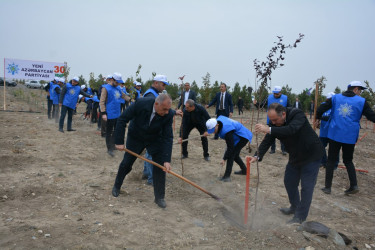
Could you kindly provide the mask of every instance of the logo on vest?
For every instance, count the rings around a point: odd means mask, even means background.
[[[281,98],[280,103],[283,103],[283,100]]]
[[[120,92],[118,91],[116,91],[114,95],[116,99],[119,99],[120,97]]]
[[[75,90],[73,89],[72,89],[68,92],[72,95],[76,94],[75,93]]]
[[[347,117],[351,115],[353,111],[352,106],[353,105],[349,105],[346,103],[344,104],[340,104],[340,106],[338,110],[339,111],[339,115],[343,117]]]

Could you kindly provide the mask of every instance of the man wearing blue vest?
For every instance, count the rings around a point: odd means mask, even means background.
[[[267,113],[270,121],[269,125],[256,124],[255,129],[256,133],[262,133],[266,134],[263,140],[259,146],[259,150],[251,160],[251,162],[261,161],[263,157],[276,137],[284,143],[285,147],[289,154],[289,159],[286,168],[284,178],[284,183],[288,196],[290,204],[290,208],[280,208],[281,212],[286,215],[294,215],[293,219],[288,221],[289,224],[297,223],[301,223],[306,220],[312,200],[313,193],[317,178],[324,149],[317,135],[312,128],[307,118],[302,110],[291,108],[287,108],[278,103],[272,103],[269,107]],[[301,184],[301,190],[299,193],[299,184]]]
[[[216,104],[216,113],[217,117],[222,116],[228,117],[232,117],[233,111],[233,104],[232,97],[227,91],[227,87],[225,83],[221,83],[220,88],[220,92],[216,94],[214,98],[212,100],[207,106],[206,104],[206,109],[215,104]],[[218,134],[215,134],[214,139],[217,140],[218,138]]]
[[[120,83],[123,83],[122,77],[120,73],[114,73],[111,79],[109,79],[108,84],[104,85],[101,92],[100,102],[100,106],[102,114],[102,118],[106,123],[106,139],[107,153],[113,157],[114,155],[115,144],[114,143],[115,139],[114,130],[116,127],[117,118],[121,115],[121,99],[126,100],[130,100],[130,98],[123,92],[119,86]]]
[[[328,134],[329,122],[331,111],[331,109],[329,109],[322,115],[320,125],[320,129],[319,138],[324,148],[325,149],[327,149],[326,148],[329,142],[329,140],[327,136]],[[327,157],[326,150],[324,152],[324,154],[321,163],[321,164],[325,169],[327,162]],[[327,94],[326,102],[329,98],[330,99],[336,94],[332,92],[331,92]],[[334,169],[337,169],[339,161],[339,157],[338,156]],[[324,103],[323,101],[322,105]]]
[[[287,96],[282,94],[281,92],[282,88],[281,86],[274,86],[273,90],[273,94],[270,94],[267,99],[260,105],[263,106],[263,107],[267,105],[267,110],[271,104],[274,103],[278,103],[285,107],[290,107],[290,104]],[[270,154],[274,154],[275,152],[276,147],[276,143],[275,140],[272,142]],[[281,146],[282,154],[285,155],[286,155],[285,148],[282,142],[281,141]],[[269,118],[267,115],[267,124],[269,124]],[[257,102],[255,99],[254,102],[255,106],[257,103]]]
[[[59,78],[57,77],[55,77],[52,81],[47,84],[44,89],[47,93],[47,97],[46,95],[47,101],[47,111],[48,119],[50,119],[54,118],[53,113],[53,102],[50,96],[51,96],[52,87],[58,83]],[[52,117],[51,115],[52,112]]]
[[[172,126],[173,120],[173,113],[171,109],[172,101],[169,95],[161,93],[156,99],[152,98],[141,98],[124,111],[119,118],[116,128],[116,149],[121,150],[125,149],[124,141],[126,125],[130,122],[126,139],[126,148],[135,153],[140,154],[146,148],[148,152],[152,155],[153,161],[163,166],[167,173],[171,168],[170,164],[172,152],[173,136]],[[166,174],[161,168],[155,167],[153,170],[153,182],[155,200],[154,201],[160,208],[166,208],[165,195],[165,186]],[[118,172],[112,190],[112,194],[115,198],[119,196],[121,187],[126,176],[132,169],[136,157],[126,152],[122,161],[119,166]]]
[[[142,97],[142,88],[141,90],[142,84],[140,82],[134,81],[135,89],[136,93],[135,98],[135,100],[137,100]]]
[[[53,102],[53,110],[52,117],[56,118],[55,119],[55,123],[58,123],[59,119],[59,99],[61,91],[61,87],[63,87],[64,83],[64,79],[62,78],[58,78],[57,84],[53,84],[50,93],[50,98]]]
[[[59,131],[63,133],[64,133],[63,127],[64,125],[64,120],[67,112],[68,112],[67,131],[75,131],[72,127],[72,120],[73,112],[76,107],[76,106],[78,99],[79,94],[81,94],[86,97],[93,97],[88,94],[82,91],[80,86],[78,85],[79,83],[79,78],[75,76],[72,80],[63,87],[59,98],[59,105],[61,108],[61,114],[59,124]]]
[[[251,131],[246,128],[239,122],[231,119],[225,116],[219,116],[217,119],[213,118],[209,119],[206,123],[207,130],[208,134],[216,133],[220,138],[225,139],[227,147],[223,158],[222,165],[225,165],[225,161],[227,161],[226,168],[224,175],[219,179],[224,182],[229,182],[231,181],[230,177],[234,161],[240,166],[241,170],[235,172],[235,174],[246,175],[246,166],[240,157],[240,153],[242,149],[246,144],[252,140],[252,135]]]
[[[153,80],[153,83],[149,89],[144,93],[143,97],[146,98],[151,98],[155,99],[159,94],[160,93],[162,93],[166,86],[169,85],[168,80],[167,82],[167,77],[163,75],[156,75]],[[147,179],[147,184],[149,185],[153,185],[153,165],[145,161],[144,164],[144,169],[142,179]],[[149,154],[147,150],[146,151],[145,156],[147,159],[152,160],[152,156]]]
[[[343,161],[348,173],[350,183],[350,187],[345,192],[347,195],[359,192],[356,175],[355,167],[352,161],[355,145],[358,138],[360,126],[360,120],[363,114],[369,120],[375,123],[375,112],[370,107],[364,98],[360,97],[361,92],[366,89],[365,85],[359,81],[352,81],[344,93],[335,95],[324,103],[320,105],[317,111],[317,118],[320,119],[325,111],[331,109],[331,116],[328,130],[329,146],[325,180],[325,187],[321,190],[327,194],[331,193],[332,182],[335,163],[339,154],[340,149],[342,149]]]

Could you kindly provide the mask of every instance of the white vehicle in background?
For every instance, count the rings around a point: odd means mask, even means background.
[[[42,88],[42,83],[41,85],[40,81],[36,80],[32,80],[28,81],[25,83],[26,87],[31,88]]]

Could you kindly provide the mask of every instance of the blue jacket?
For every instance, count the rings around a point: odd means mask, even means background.
[[[223,126],[218,135],[219,135],[220,138],[225,139],[225,135],[230,131],[234,131],[234,145],[237,145],[240,140],[240,137],[244,138],[250,141],[248,142],[251,142],[252,138],[252,134],[250,130],[243,126],[240,122],[236,121],[224,116],[219,116],[216,121],[221,121],[223,125]]]
[[[229,113],[233,113],[233,105],[232,96],[227,92],[225,93],[224,104],[225,112],[225,116],[229,117]],[[221,92],[218,92],[211,102],[208,105],[209,107],[216,103],[216,110],[215,114],[218,114],[218,112],[220,105]]]

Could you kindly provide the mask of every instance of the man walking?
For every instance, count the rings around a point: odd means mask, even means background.
[[[242,112],[243,115],[243,109],[244,103],[242,97],[240,97],[242,96],[238,97],[237,108],[238,106],[238,113],[240,116]]]
[[[127,135],[126,148],[135,153],[139,154],[146,148],[149,153],[152,157],[153,161],[164,166],[166,171],[171,170],[170,162],[171,160],[173,137],[172,125],[173,121],[173,113],[171,109],[172,100],[168,94],[160,94],[156,99],[152,98],[141,98],[122,113],[118,120],[115,133],[116,135],[116,149],[120,150],[124,150],[124,139],[126,124],[130,122]],[[120,189],[126,176],[131,170],[136,157],[126,152],[122,161],[120,164],[112,192],[113,197],[118,197],[120,193]],[[165,195],[165,181],[166,175],[164,171],[157,167],[153,167],[153,174],[155,203],[162,208],[166,208]]]
[[[327,166],[326,167],[325,186],[322,190],[325,194],[330,194],[332,185],[334,167],[338,157],[340,149],[342,149],[343,161],[348,173],[350,183],[350,187],[344,193],[348,195],[357,193],[359,190],[357,182],[355,167],[352,160],[355,146],[358,138],[360,126],[360,120],[363,114],[369,120],[375,123],[375,112],[370,107],[364,98],[360,97],[361,92],[366,89],[365,85],[359,81],[352,81],[348,86],[347,91],[341,94],[334,95],[331,99],[326,100],[317,110],[317,118],[320,119],[323,113],[330,109],[331,109],[331,116],[328,131],[329,145]]]
[[[322,156],[324,150],[317,135],[312,128],[303,111],[291,108],[287,108],[278,103],[272,103],[268,109],[269,125],[256,124],[255,128],[255,132],[267,134],[259,146],[259,150],[250,162],[261,161],[268,149],[276,137],[284,144],[286,149],[289,154],[289,160],[286,166],[284,178],[284,183],[291,206],[288,208],[281,208],[280,211],[286,215],[294,214],[294,218],[287,223],[301,223],[306,220],[310,207]],[[298,189],[299,183],[301,183],[301,193]]]
[[[183,142],[181,141],[187,139],[192,129],[196,128],[199,132],[201,136],[202,145],[203,149],[203,156],[206,161],[210,161],[208,150],[208,141],[206,136],[208,135],[206,125],[206,121],[211,118],[208,113],[202,105],[196,104],[191,98],[185,102],[185,108],[183,113],[182,124],[180,130],[180,134],[179,143],[182,143],[182,157],[187,159],[188,155],[187,147],[188,141]]]
[[[222,116],[220,115],[227,117],[232,117],[233,111],[233,104],[232,97],[227,91],[227,87],[225,83],[221,83],[220,88],[220,92],[216,94],[214,98],[212,100],[207,106],[206,104],[206,109],[215,104],[216,104],[216,113],[217,117]],[[215,134],[215,135],[214,139],[217,140],[218,138],[218,134]]]
[[[298,97],[297,97],[295,102],[292,107],[295,108],[303,110],[302,103],[300,102]]]

